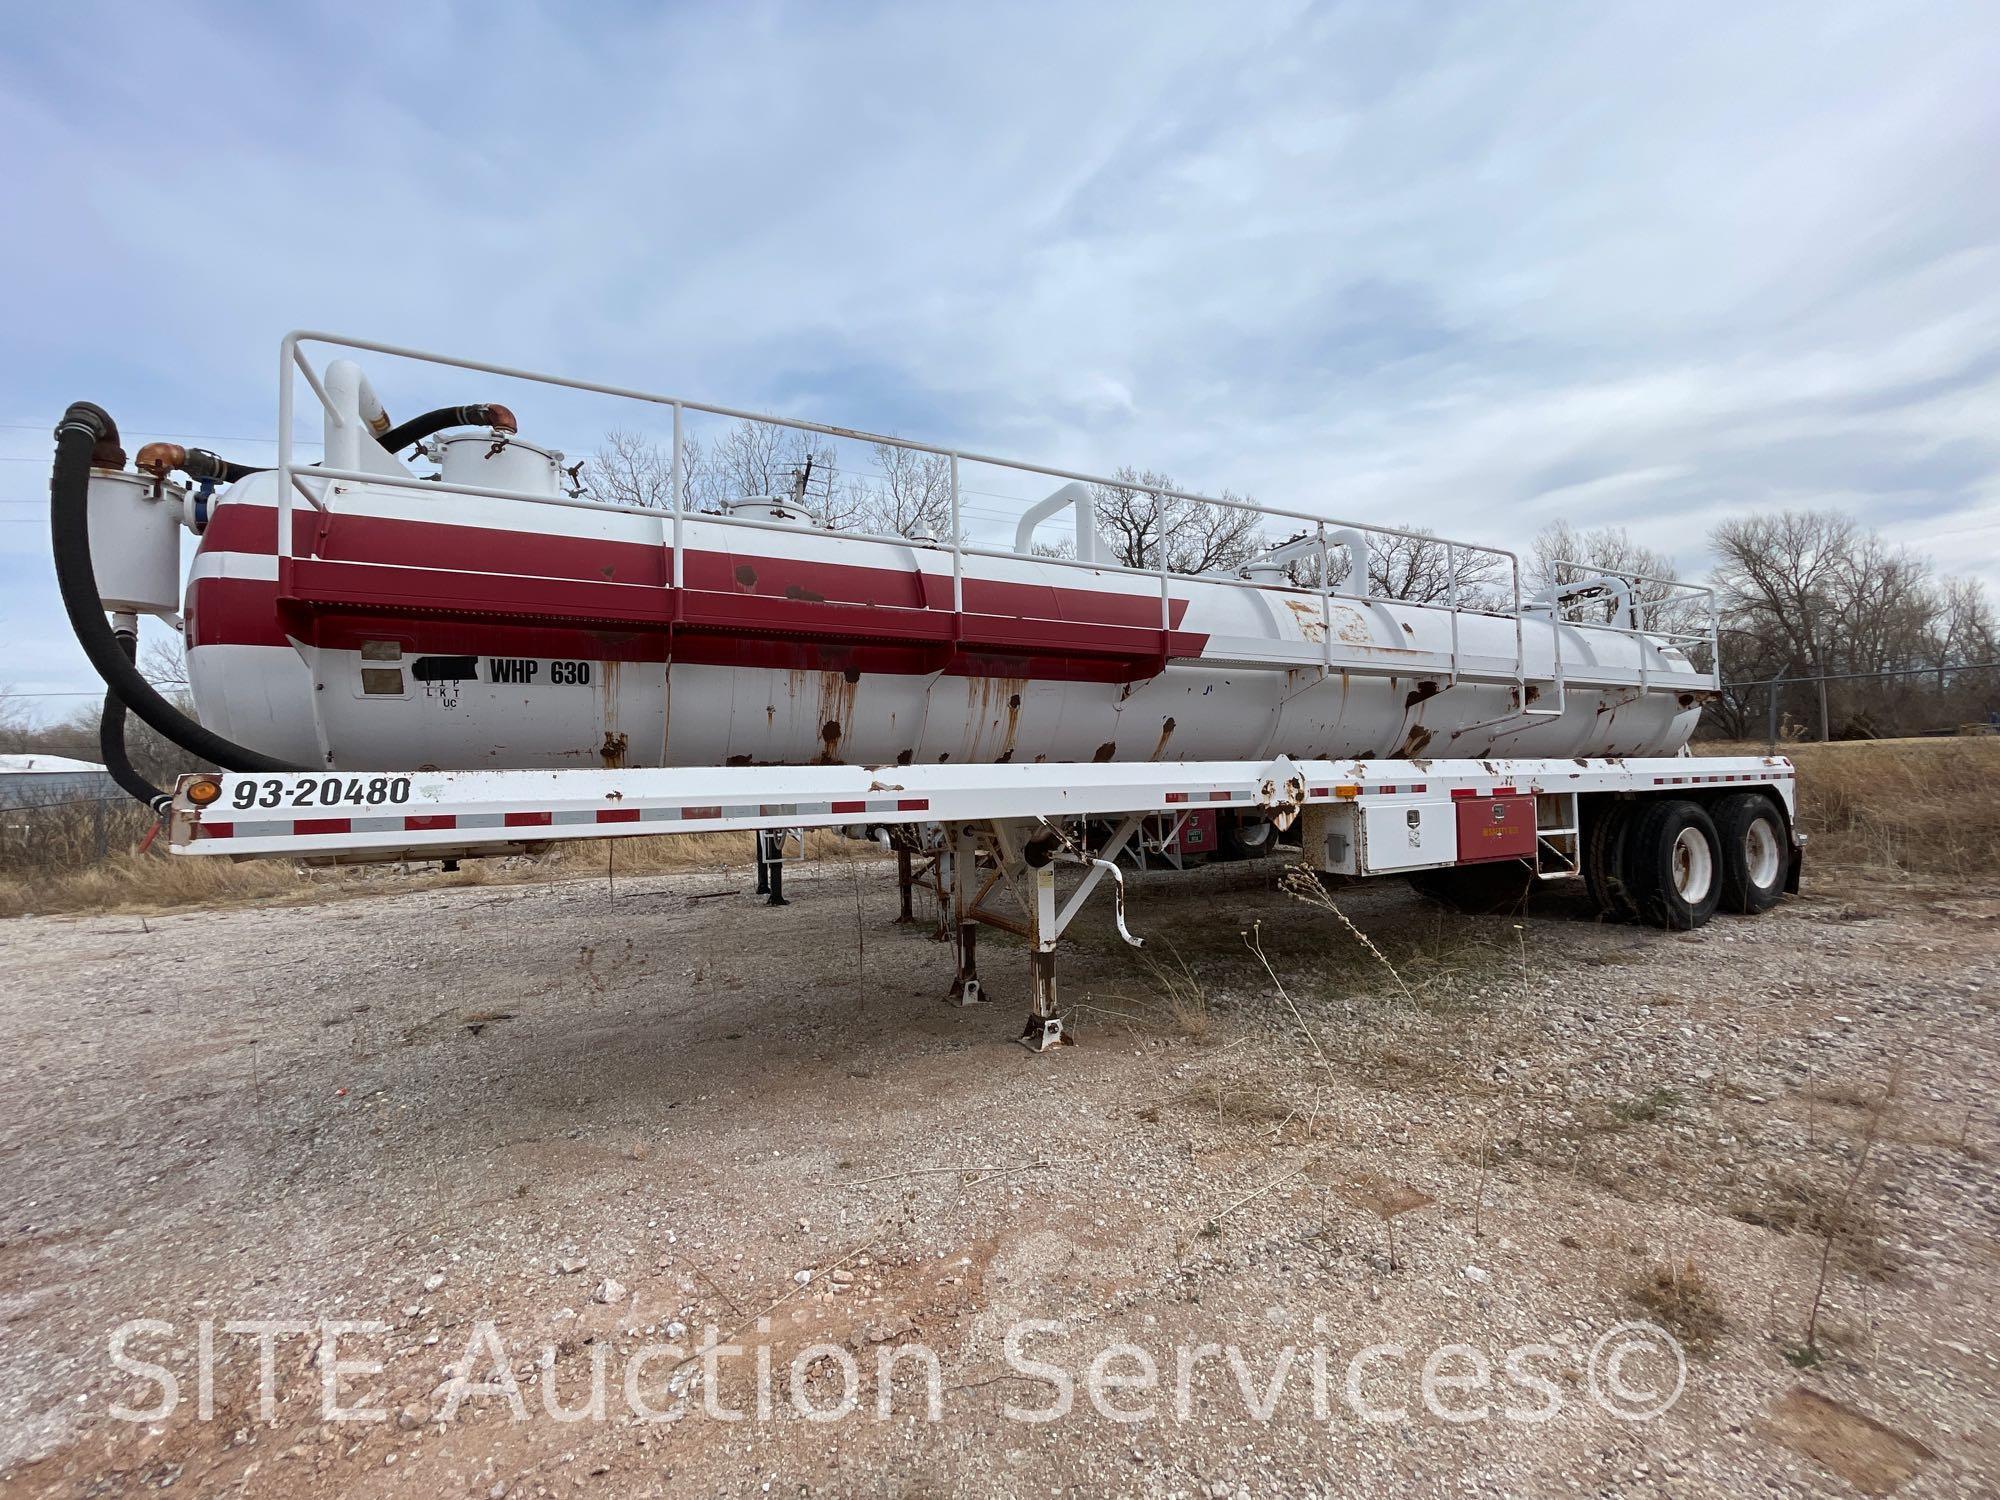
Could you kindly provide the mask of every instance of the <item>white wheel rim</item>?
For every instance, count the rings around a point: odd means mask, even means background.
[[[1746,829],[1743,840],[1743,848],[1745,867],[1751,884],[1760,889],[1767,889],[1776,885],[1781,867],[1781,859],[1777,837],[1768,818],[1757,818]]]
[[[1672,852],[1673,880],[1677,894],[1690,905],[1699,905],[1708,895],[1713,879],[1713,860],[1708,841],[1697,827],[1683,828],[1675,840]]]

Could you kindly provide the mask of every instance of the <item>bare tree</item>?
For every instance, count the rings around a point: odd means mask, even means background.
[[[1580,530],[1561,520],[1546,526],[1534,539],[1528,580],[1537,590],[1582,581],[1595,575],[1640,575],[1669,580],[1678,579],[1677,569],[1670,558],[1634,541],[1622,526]]]
[[[1939,591],[1938,607],[1926,628],[1926,651],[1930,660],[1941,666],[2000,660],[2000,626],[1981,582],[1960,576],[1944,579]]]
[[[1172,479],[1163,474],[1124,467],[1116,471],[1117,485],[1092,486],[1092,500],[1101,539],[1109,542],[1113,560],[1134,568],[1166,567],[1177,572],[1235,571],[1265,549],[1260,530],[1261,517],[1256,512],[1180,498],[1167,492],[1177,489]],[[1242,500],[1225,489],[1220,499]]]
[[[1724,718],[1734,719],[1739,732],[1773,707],[1766,693],[1777,693],[1779,715],[1812,724],[1820,715],[1818,688],[1765,689],[1774,679],[1934,668],[1935,676],[1838,682],[1827,689],[1828,727],[1843,735],[1870,735],[1985,717],[1994,711],[1992,673],[1963,670],[1995,658],[1996,634],[1993,612],[1982,585],[1972,579],[1938,578],[1930,564],[1839,513],[1790,511],[1724,522],[1710,537],[1719,561],[1713,575],[1723,619]]]
[[[671,450],[645,435],[623,429],[608,430],[599,446],[586,464],[581,476],[585,491],[593,499],[609,503],[652,508],[669,508],[671,504]]]
[[[1369,561],[1369,593],[1372,597],[1441,605],[1455,601],[1460,608],[1495,609],[1511,606],[1511,584],[1504,560],[1489,553],[1451,546],[1424,528],[1416,528],[1416,534],[1367,533]],[[1292,559],[1283,566],[1286,580],[1301,587],[1316,588],[1320,585],[1320,564],[1316,553]],[[1345,548],[1329,547],[1327,559],[1327,585],[1339,590],[1348,586],[1351,565]],[[1295,542],[1313,533],[1302,529],[1287,540]]]
[[[1736,631],[1778,648],[1788,670],[1795,673],[1832,671],[1839,630],[1839,594],[1859,529],[1851,519],[1841,514],[1786,511],[1775,515],[1749,517],[1720,524],[1710,536],[1719,560],[1712,576],[1724,614]]]
[[[1696,597],[1677,587],[1678,571],[1672,559],[1633,540],[1623,527],[1605,527],[1581,531],[1562,520],[1545,527],[1534,540],[1524,591],[1545,597],[1552,589],[1602,576],[1628,579],[1641,628],[1666,632],[1688,632],[1706,627],[1706,611]],[[1611,621],[1616,603],[1608,598],[1567,610],[1568,617]]]
[[[1420,536],[1374,535],[1370,537],[1370,592],[1379,597],[1426,604],[1443,604],[1455,599],[1462,608],[1487,608],[1511,604],[1511,586],[1505,561],[1490,553],[1450,548],[1426,529],[1418,528]]]
[[[838,527],[855,519],[851,487],[841,485],[836,453],[831,444],[816,435],[746,418],[730,427],[705,451],[702,472],[690,492],[708,508],[718,509],[731,500],[762,496],[789,500],[828,525]]]
[[[149,639],[142,653],[140,663],[143,675],[169,698],[185,700],[189,687],[184,638],[177,630],[170,635]]]
[[[26,750],[33,719],[28,701],[12,691],[9,685],[0,685],[0,753],[18,753]]]
[[[671,441],[663,443],[647,435],[622,429],[611,429],[580,470],[582,493],[601,502],[647,508],[670,509],[672,478]],[[682,489],[692,509],[715,509],[698,498],[706,493],[704,455],[700,443],[688,436],[682,443]]]
[[[948,456],[879,442],[871,448],[880,480],[854,481],[854,505],[862,527],[883,535],[907,536],[922,534],[948,540],[951,532],[951,464]]]

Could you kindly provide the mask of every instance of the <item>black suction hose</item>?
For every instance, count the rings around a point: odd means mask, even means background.
[[[260,471],[256,468],[227,460],[208,450],[187,448],[171,443],[150,443],[141,448],[135,460],[136,468],[160,477],[173,470],[184,472],[190,479],[234,483]]]
[[[170,703],[141,675],[105,617],[91,559],[88,517],[88,487],[94,452],[101,450],[107,467],[123,466],[115,423],[102,409],[84,401],[71,404],[56,430],[56,447],[51,482],[51,527],[55,570],[64,605],[78,642],[115,699],[149,725],[199,759],[231,771],[276,772],[312,770],[247,749],[209,731]]]
[[[435,409],[412,418],[379,435],[377,440],[384,449],[393,454],[441,431],[456,427],[487,426],[511,433],[519,429],[510,408],[497,404],[473,404]]]
[[[130,796],[148,805],[155,813],[164,815],[171,801],[170,795],[152,784],[131,765],[125,739],[126,707],[114,692],[107,692],[99,725],[99,747],[102,761],[115,783]],[[114,632],[127,661],[136,663],[137,632],[120,629]]]

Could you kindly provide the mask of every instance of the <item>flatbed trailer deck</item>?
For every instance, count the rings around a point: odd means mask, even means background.
[[[181,778],[169,818],[169,848],[180,857],[279,857],[336,863],[451,859],[527,851],[546,841],[829,827],[934,849],[949,896],[957,971],[948,997],[963,1005],[986,998],[975,960],[984,867],[1018,897],[1026,921],[997,923],[1025,933],[1031,948],[1031,1003],[1023,1040],[1039,1051],[1066,1040],[1055,982],[1056,942],[1102,883],[1113,887],[1116,923],[1128,943],[1119,857],[1145,823],[1205,810],[1282,830],[1301,865],[1342,877],[1409,876],[1441,893],[1505,890],[1508,882],[1584,879],[1604,910],[1674,928],[1698,925],[1719,907],[1754,913],[1797,886],[1802,840],[1795,830],[1795,769],[1783,756],[1444,760],[1264,760],[1080,764],[743,767],[510,771],[213,773]],[[1082,876],[1059,904],[1056,869],[1075,866]]]

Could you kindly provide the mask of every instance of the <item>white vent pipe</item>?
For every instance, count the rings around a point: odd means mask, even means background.
[[[1073,507],[1078,561],[1097,562],[1100,558],[1093,503],[1089,487],[1081,482],[1072,482],[1064,485],[1035,505],[1021,518],[1016,531],[1015,550],[1024,555],[1032,554],[1033,535],[1039,524],[1068,506]]]
[[[363,438],[389,431],[390,418],[356,361],[341,358],[328,364],[322,381],[328,400],[323,424],[325,462],[331,467],[351,469],[382,468],[380,445]]]

